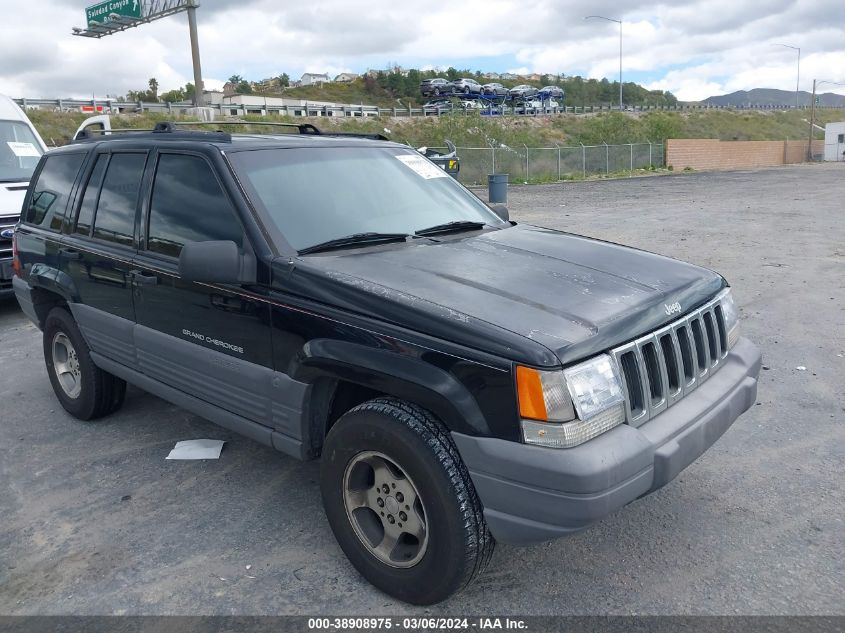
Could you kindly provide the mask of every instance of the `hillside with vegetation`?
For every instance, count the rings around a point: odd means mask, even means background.
[[[715,138],[723,140],[768,140],[805,139],[808,135],[807,112],[801,111],[741,112],[720,110],[714,111],[626,113],[612,112],[582,115],[571,114],[533,117],[485,117],[474,113],[467,115],[460,113],[435,117],[395,118],[325,118],[245,117],[252,125],[227,128],[222,121],[210,125],[209,129],[225,129],[234,132],[276,132],[280,129],[260,125],[261,120],[284,121],[295,123],[311,122],[323,129],[350,132],[385,133],[394,140],[416,146],[442,146],[444,139],[450,139],[459,146],[485,147],[490,145],[529,146],[616,144],[647,141],[661,142],[669,138]],[[33,110],[27,113],[46,142],[52,145],[64,145],[87,114]],[[157,121],[179,119],[170,115],[145,113],[114,116],[112,124],[116,128],[151,129]],[[845,111],[824,109],[816,111],[819,125],[845,119]]]
[[[539,80],[522,79],[486,79],[480,71],[458,70],[451,68],[442,73],[412,69],[407,71],[380,72],[373,76],[365,76],[348,83],[328,83],[319,85],[288,88],[279,93],[267,93],[273,95],[300,99],[360,104],[369,104],[392,107],[398,103],[419,105],[426,101],[420,94],[419,87],[422,80],[435,77],[443,77],[453,81],[462,77],[472,78],[480,83],[497,82],[508,88],[521,84],[533,85],[538,88],[551,85],[561,87],[565,93],[565,103],[570,106],[603,105],[618,103],[619,82],[606,79],[586,79],[579,76],[561,77],[554,75],[542,75]],[[670,92],[651,91],[636,83],[623,82],[623,101],[629,105],[675,105],[678,101]],[[258,86],[250,91],[255,94],[264,94]]]
[[[420,95],[420,84],[424,79],[442,77],[452,81],[465,77],[473,78],[480,83],[497,82],[509,89],[522,83],[539,88],[551,85],[561,87],[565,93],[565,104],[571,106],[592,106],[618,104],[619,82],[606,79],[585,78],[578,76],[541,75],[538,79],[519,77],[512,79],[485,78],[481,71],[461,70],[450,68],[444,71],[422,71],[417,69],[403,70],[395,66],[392,70],[380,71],[373,75],[365,75],[349,82],[328,82],[317,85],[295,86],[286,73],[258,82],[249,80],[239,75],[232,75],[227,83],[236,94],[267,96],[351,104],[376,105],[382,107],[400,107],[421,105],[427,100]],[[658,90],[652,91],[632,82],[623,82],[623,100],[625,104],[635,106],[675,105],[679,102],[672,93]],[[158,80],[151,78],[146,89],[130,91],[127,96],[130,101],[163,102],[178,102],[193,98],[194,88],[189,82],[185,87],[158,94]]]

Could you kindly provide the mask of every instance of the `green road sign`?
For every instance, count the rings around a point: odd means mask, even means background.
[[[815,100],[815,104],[818,105],[820,104],[820,97],[818,96],[816,96]]]
[[[86,16],[88,25],[100,23],[105,23],[110,21],[110,16],[114,14],[125,17],[134,18],[142,18],[142,5],[141,0],[107,0],[86,8]]]

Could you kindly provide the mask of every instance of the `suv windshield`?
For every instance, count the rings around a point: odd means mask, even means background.
[[[415,151],[396,147],[347,147],[242,150],[228,155],[254,203],[262,205],[290,244],[298,251],[337,238],[364,233],[396,233],[412,235],[419,230],[456,221],[467,221],[499,227],[507,225],[494,212],[442,170]]]
[[[26,124],[19,121],[0,120],[0,182],[29,181],[42,153],[41,147],[31,130]]]

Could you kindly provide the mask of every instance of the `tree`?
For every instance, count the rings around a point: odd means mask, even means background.
[[[245,80],[241,80],[235,87],[235,92],[238,94],[251,94],[253,91],[250,82]]]
[[[288,74],[286,73],[282,73],[278,78],[279,84],[281,88],[289,87],[290,83],[290,79]]]
[[[127,98],[133,101],[140,101],[149,103],[158,102],[159,100],[158,91],[159,85],[155,77],[148,80],[149,88],[146,90],[128,91]]]
[[[229,77],[228,81],[232,84],[236,85],[240,84],[243,80],[242,76],[236,74]]]
[[[180,88],[180,89],[171,90],[166,92],[161,95],[161,101],[167,103],[171,103],[180,102],[185,100],[185,94],[184,90]]]
[[[194,84],[189,81],[185,86],[183,90],[184,96],[185,101],[193,101],[196,92]]]

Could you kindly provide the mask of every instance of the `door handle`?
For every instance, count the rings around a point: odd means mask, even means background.
[[[133,270],[129,272],[135,285],[142,286],[152,286],[158,284],[158,276],[154,274],[150,275],[145,275],[142,271],[138,270]]]
[[[77,260],[81,259],[81,255],[79,251],[69,248],[59,248],[59,254],[66,259],[71,260]]]

